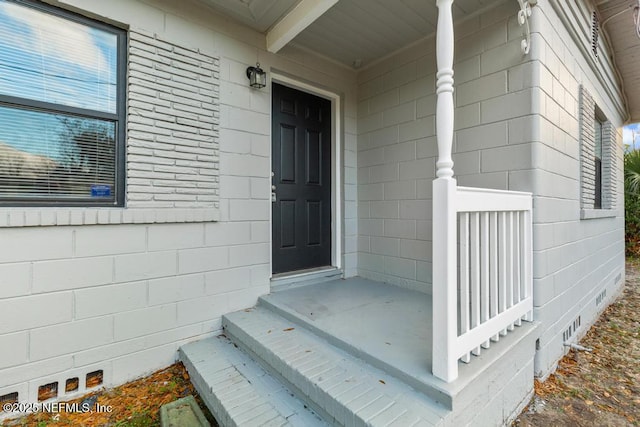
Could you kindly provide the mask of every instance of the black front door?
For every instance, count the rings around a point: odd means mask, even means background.
[[[272,190],[272,242],[273,274],[331,265],[331,101],[291,88],[273,83],[272,118]]]

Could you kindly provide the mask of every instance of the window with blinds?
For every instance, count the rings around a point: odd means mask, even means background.
[[[594,157],[595,175],[594,182],[595,186],[594,193],[594,209],[602,209],[602,168],[603,148],[602,144],[603,140],[603,121],[596,115],[594,122]]]
[[[102,206],[122,206],[124,202],[125,53],[126,36],[124,31],[44,4],[21,0],[0,0],[0,204],[7,206],[27,205]]]

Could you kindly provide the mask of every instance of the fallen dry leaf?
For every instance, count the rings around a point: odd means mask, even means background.
[[[636,426],[640,417],[640,380],[640,351],[640,318],[637,314],[640,310],[640,259],[627,261],[626,280],[622,293],[615,302],[605,309],[596,323],[587,331],[579,344],[593,349],[591,353],[571,351],[558,362],[558,369],[544,382],[534,381],[535,398],[544,400],[544,405],[534,405],[535,410],[526,410],[519,416],[514,425],[532,427],[545,427],[549,425],[627,425],[631,423]]]
[[[191,382],[187,371],[181,363],[177,363],[154,373],[149,376],[109,390],[99,390],[92,393],[70,401],[70,404],[83,402],[88,399],[95,399],[96,403],[106,407],[112,406],[112,412],[103,412],[85,413],[79,412],[37,413],[4,423],[8,426],[58,427],[81,426],[159,425],[159,411],[161,406],[188,395],[194,395],[206,415],[208,411],[200,400]],[[217,426],[214,419],[208,414],[209,420],[213,426]],[[131,422],[123,424],[127,419]],[[143,416],[145,421],[140,421]]]

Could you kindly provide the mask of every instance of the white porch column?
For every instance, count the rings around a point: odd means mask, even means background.
[[[453,176],[452,146],[454,122],[453,80],[454,32],[453,28],[452,7],[453,0],[437,0],[438,16],[436,45],[437,67],[437,99],[436,124],[438,155],[436,178],[433,182],[433,251],[432,284],[433,318],[432,373],[444,381],[451,382],[458,377],[458,363],[454,348],[457,335],[457,275],[456,230],[457,216],[455,203],[457,184]]]

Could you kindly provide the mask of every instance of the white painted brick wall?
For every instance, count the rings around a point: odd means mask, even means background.
[[[114,340],[121,341],[158,332],[169,330],[176,327],[176,304],[165,304],[167,305],[156,306],[137,310],[118,313],[114,316],[113,320]]]
[[[149,305],[154,305],[167,304],[173,302],[186,300],[200,297],[205,294],[205,274],[192,274],[167,277],[148,281],[148,289]],[[243,282],[238,281],[233,284],[236,285]]]
[[[187,49],[161,39],[157,35],[139,30],[129,30],[128,121],[127,166],[128,170],[127,207],[218,207],[218,177],[219,163],[218,142],[219,104],[219,59],[194,49]]]
[[[63,227],[52,229],[47,229],[47,239],[42,238],[41,230],[35,229],[31,229],[11,228],[2,230],[2,243],[0,246],[0,258],[3,263],[14,263],[24,261],[30,262],[43,260],[71,258],[73,249],[72,242],[72,229]]]
[[[75,299],[75,319],[82,319],[86,318],[106,315],[141,308],[147,305],[147,282],[142,281],[138,282],[131,282],[121,285],[100,286],[79,290],[74,293]]]
[[[36,293],[49,292],[91,286],[97,286],[107,284],[113,282],[114,260],[112,257],[93,257],[89,258],[84,258],[49,261],[44,261],[33,264],[33,280],[32,291]]]
[[[220,332],[222,314],[252,306],[270,288],[270,216],[271,96],[269,87],[259,91],[248,88],[245,70],[259,59],[265,71],[274,68],[341,93],[342,144],[345,250],[342,261],[346,276],[357,274],[357,159],[356,84],[355,73],[291,47],[287,54],[273,55],[263,50],[264,36],[240,26],[196,3],[185,9],[182,4],[167,2],[153,6],[140,1],[88,2],[81,0],[62,0],[59,4],[131,26],[129,65],[128,198],[126,209],[93,209],[67,208],[0,210],[0,348],[12,348],[12,352],[0,352],[0,395],[18,392],[20,400],[35,400],[39,385],[75,377],[83,378],[90,371],[103,369],[105,386],[116,385],[172,363],[180,344]]]
[[[5,351],[5,355],[0,363],[0,369],[2,369],[18,365],[28,362],[29,348],[29,332],[21,332],[19,333],[0,335],[0,346],[4,349],[10,349],[11,351]]]
[[[12,333],[12,332],[28,330],[34,328],[68,322],[72,320],[73,314],[73,296],[71,292],[56,292],[56,293],[41,295],[23,296],[15,298],[9,298],[0,300],[0,334]],[[42,315],[46,312],[46,316]]]
[[[141,280],[174,275],[177,273],[177,255],[175,251],[164,251],[160,252],[150,252],[134,254],[119,255],[114,258],[114,280],[116,283]]]
[[[28,294],[31,281],[31,263],[20,263],[18,264],[8,264],[0,265],[0,299]]]
[[[133,225],[124,225],[120,227],[81,227],[74,230],[75,236],[74,244],[76,256],[87,257],[110,255],[141,252],[145,250],[146,244],[146,228]]]
[[[171,343],[160,346],[156,346],[150,349],[134,353],[127,352],[123,356],[118,358],[113,361],[111,383],[120,384],[130,379],[140,375],[140,372],[148,372],[150,366],[167,366],[175,361],[176,355],[175,355],[178,345]]]
[[[229,247],[210,247],[195,249],[186,249],[178,252],[178,274],[189,274],[193,273],[204,272],[221,268],[225,268],[229,266]]]
[[[49,253],[43,253],[44,260],[33,259],[30,263],[0,263],[0,267],[18,280],[19,286],[2,286],[5,295],[0,299],[0,345],[16,349],[9,355],[0,357],[0,376],[3,390],[21,390],[21,400],[37,395],[37,387],[47,382],[85,375],[91,369],[105,369],[105,382],[121,381],[131,370],[115,371],[116,361],[125,356],[133,360],[144,355],[141,351],[167,345],[175,351],[179,342],[215,332],[220,329],[220,316],[231,309],[227,299],[232,298],[234,308],[244,308],[254,304],[257,296],[268,291],[269,257],[259,259],[268,268],[256,269],[256,278],[250,275],[257,259],[253,255],[243,263],[242,276],[212,276],[220,265],[227,266],[229,243],[241,239],[243,251],[262,254],[266,245],[262,223],[256,223],[255,243],[251,243],[252,222],[219,224],[190,224],[91,226],[74,227],[67,233],[59,233],[59,228],[23,229],[24,244],[35,246],[41,240],[50,243],[57,238],[56,246],[65,246],[64,239],[74,249],[69,259],[51,260]],[[179,259],[188,260],[192,264],[182,263],[182,270],[193,268],[203,272],[194,274],[177,270]],[[144,370],[136,372],[136,376],[162,366],[146,365]],[[120,239],[119,246],[108,239],[110,233]],[[210,235],[208,243],[221,246],[205,246],[206,229]],[[122,254],[92,256],[116,252],[122,249]],[[205,273],[211,276],[205,289]],[[221,251],[224,256],[218,257],[216,251]],[[137,246],[142,235],[142,247]],[[93,239],[94,245],[85,244]]]
[[[437,154],[435,135],[435,40],[429,38],[359,73],[358,120],[359,238],[359,275],[427,292],[431,290],[431,190]],[[515,20],[517,5],[504,2],[474,18],[456,25],[455,92],[456,112],[454,151],[454,172],[460,185],[531,191],[532,182],[519,179],[511,180],[510,174],[532,169],[532,140],[510,135],[511,122],[524,127],[538,108],[529,58],[522,56],[519,46],[520,41]]]
[[[205,278],[205,293],[208,295],[212,295],[232,291],[238,288],[237,283],[251,283],[251,271],[247,268],[236,268],[232,269],[218,270],[206,273]]]
[[[6,394],[23,389],[27,390],[26,394],[20,393],[19,398],[25,400],[33,393],[37,394],[37,386],[34,390],[29,387],[31,380],[36,379],[42,379],[39,385],[43,385],[47,383],[45,379],[55,373],[65,372],[73,368],[74,363],[73,356],[68,355],[57,357],[31,363],[26,363],[11,368],[3,369],[2,374],[3,383],[4,385],[2,389]]]
[[[218,319],[224,314],[229,312],[228,302],[229,294],[224,294],[220,295],[213,295],[200,298],[183,301],[177,303],[177,323],[182,326],[206,321],[211,318]],[[234,289],[241,289],[241,286]]]
[[[600,312],[618,291],[624,282],[624,221],[621,211],[612,211],[609,218],[581,220],[581,208],[593,202],[593,177],[588,174],[581,174],[581,154],[581,143],[589,145],[592,135],[581,141],[580,129],[581,111],[580,106],[581,86],[586,92],[584,108],[599,107],[611,123],[605,131],[614,133],[615,148],[608,155],[613,156],[613,168],[607,171],[611,194],[622,192],[622,178],[620,127],[623,119],[615,107],[616,100],[609,97],[591,65],[591,56],[583,56],[549,2],[545,0],[536,5],[534,18],[538,28],[533,40],[533,57],[536,61],[537,78],[534,82],[541,92],[539,127],[532,129],[532,141],[538,141],[533,149],[533,169],[530,177],[536,196],[534,203],[534,298],[536,320],[541,321],[539,346],[535,364],[536,375],[545,377],[553,370],[557,361],[565,352],[562,334],[579,315],[583,324],[571,339],[577,339],[584,334]],[[607,289],[607,301],[596,307],[595,298],[603,289]],[[520,140],[529,130],[522,127],[518,131]],[[603,198],[604,207],[612,206],[612,199]],[[571,1],[566,7],[575,9],[580,2]],[[618,86],[605,75],[604,80],[609,85]],[[597,67],[607,67],[602,61]]]
[[[527,191],[534,192],[534,288],[537,319],[542,321],[536,368],[538,375],[545,376],[565,350],[561,341],[562,332],[578,315],[582,315],[582,335],[605,304],[595,308],[595,296],[604,288],[614,295],[624,279],[623,219],[620,212],[613,212],[611,218],[580,220],[579,85],[585,85],[610,121],[605,129],[619,144],[609,154],[613,167],[605,171],[608,175],[605,183],[611,194],[621,194],[622,158],[619,127],[623,119],[611,99],[547,1],[540,1],[534,10],[531,54],[525,58],[519,51],[520,31],[515,18],[518,6],[506,2],[456,27],[456,115],[454,149],[454,170],[460,185]],[[359,73],[358,99],[359,267],[360,275],[427,291],[431,280],[431,235],[430,206],[407,208],[414,201],[429,202],[431,197],[431,180],[437,152],[434,135],[434,41],[430,39]],[[605,207],[615,205],[615,200],[604,198]],[[428,160],[419,167],[412,167],[418,159]],[[430,75],[420,78],[420,68]],[[402,107],[406,117],[397,117]]]
[[[98,317],[96,318],[82,320],[41,328],[30,331],[29,353],[30,361],[37,361],[67,354],[72,354],[77,351],[102,345],[113,342],[114,336],[114,321],[109,317]]]

